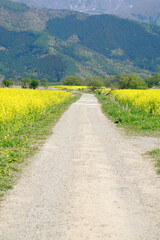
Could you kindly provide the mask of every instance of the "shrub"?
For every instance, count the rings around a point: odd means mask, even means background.
[[[26,78],[28,77],[22,79],[22,88],[29,88],[31,82],[31,78]]]
[[[66,77],[63,81],[63,85],[76,86],[81,86],[81,82],[74,76],[70,76]]]
[[[31,79],[30,88],[32,89],[36,89],[39,85],[39,81],[37,79],[33,79],[32,81]]]
[[[5,80],[7,79],[3,80],[3,82],[2,82],[5,87],[9,87],[13,85],[13,82],[9,80]]]
[[[88,77],[86,80],[87,87],[88,86],[92,86],[92,89],[93,91],[98,88],[104,87],[105,83],[103,78],[99,76],[95,76],[93,77]]]
[[[144,80],[136,75],[136,74],[131,73],[127,75],[128,74],[123,73],[117,76],[118,83],[118,87],[121,89],[146,89],[147,87],[147,86]]]

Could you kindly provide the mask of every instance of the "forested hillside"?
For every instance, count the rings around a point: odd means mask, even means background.
[[[131,21],[123,19],[110,15],[90,16],[83,20],[78,19],[73,15],[62,18],[57,18],[53,20],[48,21],[47,26],[47,30],[52,34],[56,36],[65,40],[74,35],[75,35],[79,38],[80,44],[85,46],[106,56],[113,59],[118,59],[122,61],[127,60],[131,61],[135,65],[141,68],[147,69],[151,71],[158,71],[160,66],[160,28],[156,26],[143,25],[136,22]]]
[[[92,1],[88,0],[63,0],[59,1],[47,0],[13,0],[11,1],[24,3],[30,6],[43,7],[45,7],[49,9],[66,9],[71,10],[88,13],[93,15],[98,14],[112,14],[131,19],[149,23],[152,24],[156,24],[160,25],[160,1],[158,0],[96,0]]]
[[[12,2],[8,0],[0,0],[0,7],[4,7],[2,8],[6,9],[16,12],[25,12],[30,8],[28,7],[24,4],[23,3],[21,4],[14,2]]]
[[[142,24],[110,15],[100,15],[92,16],[82,13],[67,11],[57,11],[28,7],[22,4],[10,2],[9,0],[0,0],[0,78],[6,78],[15,77],[19,79],[27,76],[41,78],[45,77],[49,80],[55,79],[59,80],[68,75],[75,75],[80,78],[84,78],[94,75],[99,75],[105,78],[109,75],[118,74],[122,72],[134,72],[143,77],[152,72],[160,71],[160,27],[146,24]]]
[[[43,47],[40,43],[40,40],[43,35],[40,33],[26,32],[22,32],[10,31],[0,26],[0,72],[8,77],[17,77],[26,76],[30,75],[35,76],[39,75],[40,78],[45,76],[49,78],[51,77],[61,79],[63,76],[65,65],[61,57],[54,55],[48,55],[47,47]]]

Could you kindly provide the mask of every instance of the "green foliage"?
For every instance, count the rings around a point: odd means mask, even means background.
[[[104,79],[100,76],[93,76],[95,77],[90,77],[86,79],[86,85],[88,86],[92,86],[92,89],[95,90],[96,88],[100,88],[104,86]]]
[[[7,0],[0,0],[0,7],[2,7],[6,9],[8,9],[15,12],[25,12],[30,8],[28,7],[24,4],[17,3]]]
[[[13,85],[13,82],[9,80],[5,80],[7,79],[3,80],[2,82],[5,87],[9,87]]]
[[[159,51],[159,44],[160,28],[153,26],[141,24],[107,15],[99,16],[88,16],[77,13],[72,15],[66,12],[61,12],[61,18],[58,17],[59,13],[53,12],[53,18],[46,24],[49,14],[48,10],[36,12],[36,9],[30,8],[27,10],[30,17],[29,21],[25,16],[25,12],[21,11],[14,12],[6,7],[5,14],[1,13],[0,42],[0,73],[8,79],[16,77],[19,80],[24,77],[28,77],[40,79],[45,78],[51,81],[54,77],[59,81],[67,76],[76,76],[77,78],[84,79],[93,75],[101,76],[105,78],[109,75],[116,75],[125,72],[134,72],[143,77],[152,72],[158,72],[160,64]],[[34,17],[37,13],[41,24],[31,24]],[[26,29],[35,29],[34,33]],[[37,29],[41,29],[42,32],[36,32]],[[81,21],[79,15],[84,16]],[[17,32],[12,30],[17,28]],[[5,0],[5,3],[10,2]],[[42,29],[47,26],[45,30]],[[6,27],[10,29],[9,32]]]
[[[42,48],[43,49],[48,49],[49,48],[48,39],[48,32],[47,34],[46,32],[42,34],[34,43],[35,46],[38,47]]]
[[[144,79],[144,80],[147,84],[149,88],[160,86],[160,73],[155,73],[154,76],[149,76]]]
[[[97,95],[97,97],[102,105],[103,110],[107,115],[110,118],[119,126],[123,127],[128,131],[136,132],[138,134],[143,134],[144,132],[149,135],[154,135],[154,131],[155,133],[159,131],[160,131],[160,123],[159,118],[158,116],[153,118],[152,116],[141,112],[131,108],[125,107],[116,102],[112,96],[111,95],[105,96],[101,95]]]
[[[106,79],[106,81],[105,85],[112,88],[113,89],[117,88],[122,89],[146,89],[147,87],[147,85],[144,80],[135,74],[133,73],[125,74],[127,73],[122,73],[120,74],[115,76],[111,76]]]
[[[152,151],[151,150],[150,154],[153,158],[154,156],[155,162],[156,160],[157,173],[160,174],[160,149],[156,149]]]
[[[19,78],[24,77],[29,77],[46,78],[50,80],[53,78],[57,78],[59,81],[63,76],[66,66],[62,58],[63,57],[48,54],[48,50],[37,45],[35,47],[35,42],[41,37],[42,33],[24,32],[9,31],[1,26],[0,28],[0,46],[3,46],[6,50],[0,52],[0,69],[3,74],[7,78],[11,78],[15,76],[19,76]]]
[[[52,79],[53,83],[57,84],[55,83],[57,83],[57,79]]]
[[[36,79],[32,79],[29,86],[31,89],[36,89],[39,85],[39,81]]]
[[[40,85],[44,87],[45,88],[47,88],[49,84],[48,80],[44,78],[40,80]]]
[[[66,65],[62,57],[54,55],[48,55],[44,57],[39,59],[36,59],[35,63],[33,63],[33,67],[34,66],[38,73],[38,77],[41,78],[46,78],[50,80],[54,78],[57,78],[58,82],[63,76],[63,74],[66,68]]]
[[[105,80],[105,87],[107,87],[107,88],[112,86],[112,90],[113,88],[113,82],[115,81],[116,75],[111,75],[107,76],[107,78]],[[115,87],[118,88],[118,86]]]
[[[20,86],[21,85],[20,81],[19,81],[15,78],[11,78],[8,80],[12,82],[14,86]]]
[[[46,113],[42,118],[32,124],[27,123],[23,126],[18,126],[8,135],[6,139],[4,139],[4,136],[0,135],[0,158],[4,160],[0,162],[0,169],[1,173],[0,178],[0,199],[7,190],[12,188],[14,181],[17,176],[19,171],[21,170],[22,164],[29,156],[33,155],[37,149],[43,142],[51,132],[52,127],[53,129],[53,124],[55,124],[62,114],[69,106],[69,105],[77,100],[81,96],[79,95],[68,99],[66,102],[55,105],[49,110]],[[38,146],[37,144],[38,141]]]
[[[117,76],[119,88],[122,89],[146,89],[147,87],[147,86],[144,80],[136,75],[136,74],[131,73],[127,75],[128,74],[123,73]]]
[[[143,68],[153,71],[156,69],[156,65],[160,64],[160,33],[157,29],[157,26],[153,27],[147,31],[145,26],[149,26],[147,24],[143,24],[125,19],[109,15],[105,15],[89,16],[82,20],[78,18],[76,14],[60,18],[52,19],[48,21],[47,26],[47,31],[51,34],[65,40],[69,39],[70,37],[74,35],[78,36],[79,40],[79,44],[83,45],[108,57],[122,61],[129,60],[137,66]],[[71,49],[72,54],[75,52]]]
[[[31,78],[26,78],[28,77],[22,79],[22,88],[29,88],[31,82]]]
[[[62,83],[64,84],[62,85],[76,86],[81,86],[81,82],[74,76],[69,76],[65,78]]]
[[[111,89],[118,89],[116,88],[125,89],[146,89],[147,87],[149,88],[156,87],[156,88],[160,87],[160,73],[156,73],[152,76],[148,76],[143,79],[136,75],[137,74],[129,73],[131,74],[121,73],[123,74],[113,75],[108,76],[106,80],[105,81],[105,86],[107,87],[111,87]]]

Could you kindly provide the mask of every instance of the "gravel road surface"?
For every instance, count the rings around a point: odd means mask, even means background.
[[[153,148],[158,146],[158,140],[146,138],[131,138],[124,135],[104,116],[96,99],[93,95],[83,94],[80,100],[72,105],[64,114],[53,130],[53,134],[49,138],[41,149],[29,163],[14,188],[7,195],[0,209],[0,240],[160,240],[160,179],[156,174],[153,164],[150,159],[142,157],[142,154],[146,149],[147,144]]]

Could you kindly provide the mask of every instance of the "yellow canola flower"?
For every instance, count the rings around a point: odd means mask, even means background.
[[[53,86],[53,88],[57,88],[61,90],[64,89],[73,90],[71,91],[75,90],[79,90],[88,89],[92,88],[89,86],[75,86],[61,85],[56,85],[58,86]]]
[[[95,92],[96,93],[104,94],[110,92],[112,90],[109,88],[103,88],[99,89],[96,89]]]
[[[54,86],[50,88],[56,88],[61,89],[59,90],[65,89],[73,91],[80,90],[91,89],[94,87],[90,86],[75,86],[61,85],[56,85],[58,86]],[[111,89],[108,88],[107,90],[105,87],[102,87],[96,91],[101,91],[102,95],[103,94],[111,90]]]
[[[71,97],[71,93],[66,92],[62,91],[40,90],[20,89],[19,89],[0,89],[0,123],[1,127],[19,123],[19,124],[23,124],[25,121],[29,121],[31,125],[35,120],[36,120],[44,115],[47,111],[47,110],[52,109],[58,104],[64,102]]]
[[[115,90],[111,92],[112,96],[114,96],[115,100],[119,102],[121,104],[127,107],[132,108],[136,110],[143,112],[141,113],[149,114],[155,116],[160,116],[160,89],[139,90],[134,90],[128,89],[126,90]]]

